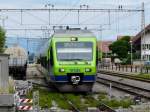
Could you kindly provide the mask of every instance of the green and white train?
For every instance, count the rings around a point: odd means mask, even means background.
[[[43,47],[43,53],[40,53],[40,60],[41,64],[45,67],[47,71],[46,76],[47,81],[48,81],[54,84],[59,90],[63,92],[67,91],[72,92],[88,92],[92,90],[93,85],[96,80],[96,76],[97,70],[96,71],[97,61],[97,42],[96,38],[90,31],[86,30],[73,29],[70,29],[66,30],[56,30],[54,34],[49,40]]]

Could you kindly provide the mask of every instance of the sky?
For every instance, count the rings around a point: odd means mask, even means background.
[[[92,6],[98,6],[102,4],[119,5],[117,4],[128,5],[138,5],[142,2],[148,3],[150,1],[148,0],[107,0],[103,1],[99,0],[0,0],[1,3],[0,6],[4,8],[9,8],[7,7],[15,8],[19,8],[23,7],[21,8],[25,7],[23,8],[30,7],[38,7],[43,5],[44,4],[49,3],[59,6],[67,6],[65,5],[69,6],[73,4],[77,4],[79,3],[86,4],[90,5],[89,4]]]
[[[150,0],[0,0],[0,8],[44,8],[45,4],[53,4],[55,9],[56,8],[79,8],[79,6],[84,4],[89,5],[89,8],[118,8],[118,5],[123,5],[123,8],[133,9],[132,8],[140,9],[142,1],[143,2],[145,3],[145,22],[147,26],[150,22],[150,14],[149,16],[150,10],[149,12],[150,4]],[[118,35],[135,35],[140,31],[141,23],[141,13],[133,12],[135,13],[121,13],[117,14],[115,13],[111,13],[110,17],[110,21],[111,25],[104,25],[102,32],[94,32],[98,39],[104,38],[102,39],[105,40],[115,40]],[[108,24],[108,14],[106,13],[100,13],[96,15],[95,13],[90,14],[83,14],[82,12],[81,17],[81,23],[85,23],[85,24],[89,23],[93,23]],[[59,24],[60,23],[71,23],[76,23],[76,20],[73,18],[77,18],[75,13],[66,12],[64,13],[54,14],[50,15],[53,17],[51,21],[51,22]],[[24,24],[33,22],[43,24],[43,23],[48,24],[47,18],[46,14],[41,14],[41,11],[37,14],[35,14],[31,12],[32,13],[24,14],[23,19]],[[18,19],[20,14],[16,13],[11,14],[9,13],[0,13],[0,16],[4,16],[4,17],[8,16],[8,18],[5,22],[5,28],[8,28],[23,27],[19,25],[20,20]],[[22,37],[33,37],[31,38],[37,37],[41,37],[44,35],[43,32],[34,32],[30,31],[26,32],[20,31],[14,32],[16,31],[7,31],[7,34],[10,38],[11,36]],[[93,26],[94,29],[99,28],[99,26]],[[31,25],[30,24],[30,28],[35,28],[36,27]],[[22,26],[25,28],[29,27],[26,25],[27,26]],[[30,14],[33,17],[29,17]],[[42,27],[40,26],[35,26],[37,27]],[[2,21],[0,20],[1,21],[1,25],[2,25]]]
[[[41,5],[41,8],[44,4],[49,3],[59,6],[63,6],[61,7],[66,6],[64,7],[69,6],[80,4],[87,4],[91,6],[92,7],[96,7],[94,6],[98,7],[102,5],[103,4],[116,5],[120,4],[125,5],[138,5],[142,2],[148,3],[150,1],[148,0],[104,0],[106,1],[98,0],[0,0],[0,7],[5,8],[19,8],[34,7],[40,7]]]

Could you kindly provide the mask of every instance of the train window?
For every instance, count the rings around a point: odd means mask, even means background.
[[[48,68],[51,68],[50,67],[50,50],[48,50],[48,55],[47,60]],[[48,70],[49,70],[50,69],[48,69]]]
[[[96,47],[96,65],[98,65],[98,47]]]
[[[57,59],[60,61],[77,60],[91,61],[93,58],[93,43],[91,42],[58,42],[57,44],[56,42],[57,54]]]
[[[50,64],[53,65],[54,64],[53,55],[53,51],[51,46],[50,51]]]

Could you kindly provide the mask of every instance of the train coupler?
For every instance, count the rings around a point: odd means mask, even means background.
[[[71,81],[73,85],[75,85],[79,84],[80,80],[80,76],[71,76]]]

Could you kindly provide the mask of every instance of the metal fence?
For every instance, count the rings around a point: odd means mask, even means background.
[[[114,71],[118,72],[116,71],[121,72],[136,73],[146,73],[146,74],[150,73],[150,66],[144,66],[130,65],[112,65],[114,64],[107,66],[105,66],[101,64],[98,65],[98,70],[105,70]]]

